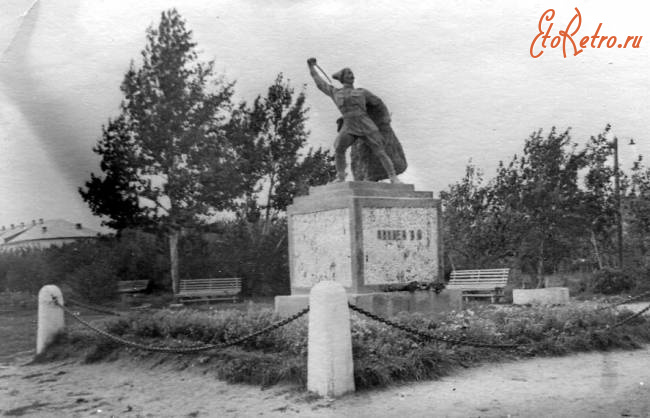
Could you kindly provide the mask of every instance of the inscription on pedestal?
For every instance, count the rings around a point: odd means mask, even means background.
[[[377,239],[382,240],[406,240],[410,239],[412,241],[416,239],[421,240],[423,235],[422,230],[383,230],[379,229],[381,230],[377,230]]]
[[[410,208],[362,208],[363,243],[364,253],[364,285],[371,285],[403,283],[413,281],[433,281],[437,275],[438,265],[438,244],[437,240],[438,218],[435,208]]]

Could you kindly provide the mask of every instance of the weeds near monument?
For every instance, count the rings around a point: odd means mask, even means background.
[[[403,331],[360,315],[352,315],[352,337],[356,387],[361,389],[417,380],[434,379],[450,373],[455,369],[491,361],[541,355],[563,355],[575,352],[618,348],[632,349],[650,341],[650,322],[647,317],[634,317],[628,312],[611,309],[596,309],[593,304],[585,302],[563,307],[519,307],[484,305],[434,318],[416,314],[402,314],[392,320],[409,327],[453,341],[486,341],[517,345],[514,349],[500,350],[409,338]],[[122,346],[83,329],[74,329],[61,336],[41,360],[68,358],[80,355],[86,362],[115,359],[127,353],[142,360],[170,363],[182,368],[192,365],[227,381],[265,385],[283,382],[303,385],[306,380],[307,342],[307,324],[303,317],[272,331],[249,340],[240,346],[223,350],[179,356],[172,354],[151,353]],[[164,310],[118,318],[106,323],[106,330],[125,339],[153,345],[183,345],[216,344],[252,333],[269,326],[275,320],[271,311],[247,313],[237,311],[203,312],[190,310],[176,311]]]

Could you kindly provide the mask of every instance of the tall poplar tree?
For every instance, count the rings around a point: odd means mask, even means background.
[[[224,128],[231,109],[232,84],[225,83],[214,75],[213,62],[200,62],[191,33],[176,9],[162,12],[159,25],[148,29],[140,67],[132,62],[124,77],[121,87],[124,96],[120,108],[120,115],[109,121],[94,151],[100,155],[102,175],[93,174],[80,193],[94,213],[108,218],[105,224],[118,230],[127,227],[144,227],[165,233],[169,238],[172,289],[178,291],[178,238],[185,228],[195,226],[214,212],[232,207],[234,198],[241,194],[242,180],[237,166],[235,153],[229,145]]]

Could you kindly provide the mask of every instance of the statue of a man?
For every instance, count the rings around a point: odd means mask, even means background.
[[[387,108],[380,99],[367,90],[354,87],[354,74],[349,68],[345,68],[334,74],[333,78],[339,81],[344,87],[337,88],[323,80],[316,70],[316,58],[311,58],[307,61],[310,73],[318,88],[327,95],[332,98],[342,115],[339,121],[339,132],[335,142],[335,157],[338,182],[345,181],[346,175],[346,150],[352,146],[352,167],[354,179],[358,180],[377,181],[388,178],[393,183],[402,183],[397,176],[406,169],[406,162],[402,148],[392,130],[390,126],[390,115]]]

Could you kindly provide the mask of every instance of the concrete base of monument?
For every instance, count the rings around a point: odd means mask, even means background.
[[[513,304],[518,305],[538,304],[543,305],[561,305],[568,304],[570,299],[569,294],[569,289],[566,287],[549,287],[551,288],[529,289],[513,289]]]
[[[382,292],[359,294],[348,294],[348,301],[356,306],[374,314],[385,317],[392,317],[401,312],[430,314],[445,313],[454,310],[460,310],[463,306],[461,292],[454,290],[444,290],[437,295],[434,291],[416,291]],[[275,296],[275,313],[283,317],[293,315],[309,305],[309,295]]]
[[[287,210],[291,295],[307,294],[316,283],[327,280],[335,281],[345,286],[347,294],[363,294],[383,291],[383,285],[406,283],[414,281],[442,281],[444,270],[442,257],[440,200],[433,198],[433,191],[416,191],[413,185],[370,182],[341,182],[310,188],[309,195],[296,197]]]

